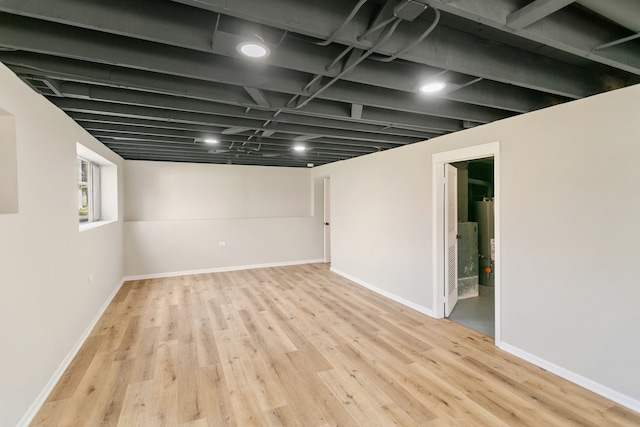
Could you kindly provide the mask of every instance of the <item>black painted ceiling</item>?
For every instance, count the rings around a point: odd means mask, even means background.
[[[0,59],[30,85],[51,100],[98,139],[126,159],[305,167],[310,163],[317,166],[411,143],[640,82],[640,0],[484,0],[155,0],[0,0]],[[272,54],[262,59],[248,59],[237,52],[239,42],[261,37]],[[418,90],[424,82],[443,81],[448,86],[438,94],[425,95]],[[297,143],[307,147],[302,153],[292,150]],[[219,144],[206,144],[204,138],[218,138]]]

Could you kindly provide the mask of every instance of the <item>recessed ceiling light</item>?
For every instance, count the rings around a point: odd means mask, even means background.
[[[312,168],[314,167],[314,163],[307,163],[307,167]]]
[[[238,52],[246,56],[253,58],[260,58],[268,56],[271,53],[268,47],[262,43],[253,41],[251,42],[246,42],[240,43],[237,47]]]
[[[296,145],[292,148],[296,151],[301,152],[306,150],[306,147],[302,145]]]
[[[204,142],[208,144],[216,144],[220,141],[214,138],[207,138],[203,140],[205,141]]]
[[[442,82],[431,82],[423,85],[419,87],[420,92],[425,93],[432,93],[437,92],[442,90],[447,86],[446,83]]]

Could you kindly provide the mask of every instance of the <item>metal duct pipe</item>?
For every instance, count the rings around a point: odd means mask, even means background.
[[[494,286],[494,250],[493,252],[495,234],[494,221],[494,200],[484,197],[483,201],[475,202],[476,215],[478,226],[478,245],[480,256],[480,275],[479,273],[480,284],[488,286]]]
[[[404,48],[392,55],[388,57],[374,57],[370,58],[383,62],[390,62],[394,61],[397,57],[402,55],[413,48],[425,39],[435,28],[439,22],[440,18],[440,13],[438,9],[433,8],[435,15],[435,19],[425,31],[413,42]]]
[[[395,20],[400,21],[400,18],[394,17],[396,16],[392,16],[379,23],[373,27],[368,29],[366,32],[358,36],[357,39],[358,41],[362,41],[370,35],[383,28]]]
[[[303,107],[335,83],[352,70],[359,64],[377,50],[382,45],[388,41],[395,31],[402,20],[394,17],[395,21],[387,31],[385,35],[381,39],[377,41],[375,45],[365,52],[356,60],[330,81],[309,96],[306,100],[294,108],[299,109]]]
[[[601,15],[606,18],[623,26],[637,33],[640,33],[640,2],[637,0],[578,0],[577,3]]]
[[[368,0],[360,0],[354,7],[350,13],[340,26],[331,34],[327,40],[321,42],[317,42],[316,45],[326,46],[333,42],[335,36],[351,22],[357,13],[360,9]]]

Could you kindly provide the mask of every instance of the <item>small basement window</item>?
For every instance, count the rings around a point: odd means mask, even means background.
[[[100,178],[101,176],[100,165],[85,159],[78,157],[77,162],[78,190],[78,201],[79,223],[83,223],[99,221],[102,219],[101,208],[101,191]]]
[[[94,228],[118,219],[118,169],[116,165],[98,154],[77,142],[77,160],[76,164],[77,174],[77,207],[79,226],[80,231]]]

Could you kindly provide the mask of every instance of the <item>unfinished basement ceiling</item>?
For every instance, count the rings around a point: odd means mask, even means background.
[[[0,60],[103,143],[126,159],[231,164],[305,167],[323,164],[397,147],[640,82],[640,0],[484,0],[175,0],[0,0]],[[270,52],[266,58],[252,59],[238,53],[239,43],[262,39]],[[420,93],[422,84],[446,82],[444,90],[430,94]],[[296,143],[304,146],[306,151],[294,151]],[[208,138],[218,139],[217,145],[204,142]]]

